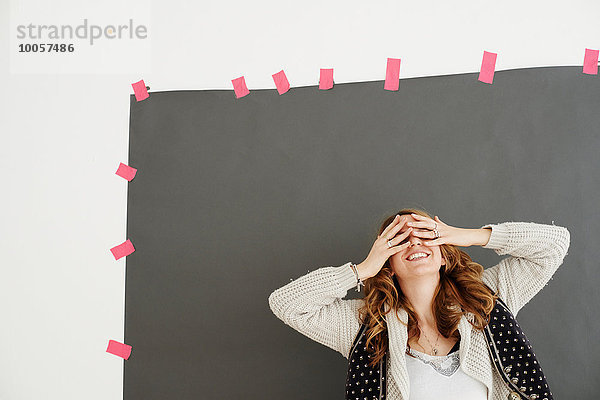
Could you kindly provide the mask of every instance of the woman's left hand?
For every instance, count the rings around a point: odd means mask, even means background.
[[[411,216],[418,221],[406,224],[413,227],[412,235],[424,239],[423,244],[427,246],[438,246],[444,244],[466,247],[478,244],[478,240],[480,241],[478,234],[479,229],[471,229],[454,227],[446,224],[440,220],[436,215],[434,219],[416,214],[411,214]],[[439,234],[439,238],[435,239],[435,234],[433,230],[436,228],[437,223],[437,230]]]

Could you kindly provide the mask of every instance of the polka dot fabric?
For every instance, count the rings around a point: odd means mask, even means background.
[[[539,400],[553,400],[552,394],[547,383],[545,376],[529,341],[511,312],[502,299],[498,298],[495,306],[490,316],[490,320],[484,331],[486,338],[490,355],[500,375],[504,380],[511,391],[509,399],[514,400],[522,399]]]
[[[502,299],[498,298],[490,316],[490,321],[484,330],[490,355],[500,375],[504,380],[510,391],[508,400],[553,400],[552,394],[547,383],[545,376],[529,341],[516,320]],[[377,367],[371,367],[367,364],[371,356],[367,350],[365,334],[368,325],[363,324],[358,332],[354,341],[348,358],[349,362],[346,384],[346,400],[378,400],[386,398],[386,378],[387,355],[380,361]],[[488,288],[493,294],[492,289]]]
[[[366,348],[366,340],[365,333],[368,325],[363,324],[360,329],[354,341],[348,358],[349,362],[346,384],[346,400],[378,400],[385,399],[386,391],[386,380],[385,382],[387,364],[385,355],[376,367],[370,367],[368,363],[371,357]]]

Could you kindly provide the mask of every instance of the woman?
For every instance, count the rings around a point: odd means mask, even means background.
[[[306,336],[339,352],[347,358],[361,325],[367,322],[366,343],[373,357],[371,362],[374,366],[387,353],[386,398],[393,400],[449,399],[498,400],[510,399],[511,392],[494,367],[489,356],[483,329],[498,296],[503,300],[514,315],[545,286],[562,262],[570,243],[570,231],[560,226],[521,222],[508,222],[471,229],[450,226],[418,209],[403,209],[397,215],[388,217],[379,228],[378,235],[366,259],[357,265],[350,262],[337,267],[322,267],[303,276],[274,291],[269,297],[270,308],[279,319]],[[460,248],[475,245],[494,250],[499,255],[510,255],[491,268],[485,269]],[[356,283],[364,282],[364,299],[341,300]]]

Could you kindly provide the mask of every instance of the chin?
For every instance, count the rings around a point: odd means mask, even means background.
[[[413,272],[417,272],[421,275],[423,275],[431,273],[439,273],[441,266],[430,263],[419,263],[421,264],[413,265],[409,265],[408,269]]]

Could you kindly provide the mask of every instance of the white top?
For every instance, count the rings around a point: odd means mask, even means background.
[[[455,400],[487,400],[487,387],[481,382],[467,375],[460,367],[459,351],[457,350],[447,355],[439,356],[433,356],[411,348],[407,350],[417,358],[412,357],[406,353],[406,363],[410,384],[410,400],[428,400],[432,399]]]

